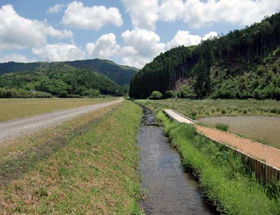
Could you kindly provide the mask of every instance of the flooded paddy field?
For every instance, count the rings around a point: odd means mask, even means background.
[[[225,124],[229,125],[229,132],[241,135],[241,136],[252,139],[259,142],[270,145],[274,147],[280,148],[280,116],[246,116],[227,116],[207,117],[199,119],[198,121],[206,125],[215,127],[215,125],[220,124]]]

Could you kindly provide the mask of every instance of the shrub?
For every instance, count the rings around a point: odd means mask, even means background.
[[[153,91],[149,97],[149,99],[155,99],[153,100],[161,99],[163,96],[161,92],[157,91]]]
[[[174,92],[171,90],[167,90],[169,91],[165,91],[164,96],[166,98],[170,98],[174,97]]]
[[[50,98],[53,96],[49,93],[43,92],[29,91],[21,89],[12,89],[0,88],[0,98]]]
[[[215,125],[216,128],[223,131],[228,131],[229,126],[230,125],[219,123]]]

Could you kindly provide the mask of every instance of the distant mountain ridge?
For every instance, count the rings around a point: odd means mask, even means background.
[[[86,69],[103,74],[109,78],[113,81],[120,85],[125,85],[129,84],[132,78],[138,71],[138,69],[132,67],[119,65],[112,61],[107,60],[95,59],[91,59],[89,60],[66,61],[62,62],[49,62],[51,63],[45,62],[24,63],[10,62],[4,63],[0,63],[0,75],[7,73],[27,72],[34,71],[40,68],[47,68],[52,65],[57,64],[66,64],[79,69]]]
[[[48,67],[44,66],[27,72],[7,73],[0,76],[0,98],[8,98],[19,97],[21,98],[37,96],[74,97],[97,97],[101,95],[106,95],[121,96],[125,94],[125,88],[119,85],[101,73],[93,72],[88,69],[78,69],[64,63],[56,63],[54,64],[48,64]],[[38,94],[32,94],[32,92],[36,92]]]

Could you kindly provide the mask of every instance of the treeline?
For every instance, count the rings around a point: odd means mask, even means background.
[[[239,98],[243,99],[250,98],[263,99],[267,98],[280,99],[280,81],[279,77],[280,69],[279,65],[280,23],[280,14],[278,13],[270,17],[266,18],[261,22],[241,30],[235,30],[224,36],[201,42],[198,46],[188,47],[181,47],[175,48],[157,57],[136,74],[131,82],[130,91],[130,96],[136,98],[147,98],[154,90],[159,91],[163,94],[169,90],[174,90],[174,96],[189,98],[202,98],[206,97],[219,98]]]
[[[82,97],[80,96],[96,97],[100,95],[106,95],[121,96],[125,94],[125,88],[120,86],[102,74],[83,69],[79,69],[63,64],[54,64],[52,67],[35,69],[36,71],[19,73],[8,73],[0,76],[1,97],[9,98],[10,97],[39,97],[40,95],[60,97]]]
[[[49,93],[43,92],[27,91],[29,90],[18,89],[12,88],[14,89],[0,88],[0,98],[49,98],[54,97]]]

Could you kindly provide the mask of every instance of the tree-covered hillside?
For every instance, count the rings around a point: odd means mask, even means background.
[[[17,90],[21,92],[25,91],[30,92],[41,92],[48,93],[54,96],[61,97],[93,96],[97,96],[101,94],[106,95],[114,95],[119,96],[124,94],[124,88],[120,86],[102,74],[98,73],[85,69],[77,69],[73,67],[63,64],[56,63],[46,68],[42,67],[30,72],[14,73],[8,73],[0,76],[0,95],[2,92],[2,97],[10,97],[8,95]],[[11,95],[11,97],[16,97]],[[9,90],[13,89],[14,91]]]
[[[106,60],[94,59],[92,60],[87,60],[73,61],[61,62],[55,63],[57,62],[49,63],[45,62],[25,63],[7,62],[9,63],[0,63],[0,75],[6,73],[24,72],[28,71],[33,71],[40,68],[46,68],[50,67],[54,65],[63,63],[79,69],[86,69],[103,74],[115,82],[120,85],[124,85],[129,84],[132,78],[138,70],[138,69],[126,66],[122,66],[117,64],[112,61]]]
[[[130,92],[130,96],[136,98],[147,98],[154,90],[159,91],[163,94],[170,90],[174,90],[175,96],[189,98],[202,98],[206,97],[217,98],[239,98],[243,99],[247,98],[266,99],[264,98],[280,99],[280,12],[270,17],[266,18],[261,22],[241,30],[235,30],[224,36],[201,42],[199,45],[190,47],[180,47],[170,50],[165,53],[160,55],[136,74],[131,82]]]

